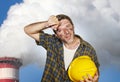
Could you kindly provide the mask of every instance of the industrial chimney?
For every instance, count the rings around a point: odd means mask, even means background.
[[[0,57],[0,82],[19,82],[19,69],[22,64],[21,60],[13,57]]]

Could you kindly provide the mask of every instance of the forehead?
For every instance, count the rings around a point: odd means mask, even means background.
[[[62,19],[60,22],[60,27],[59,25],[58,29],[63,29],[71,25],[72,25],[69,20],[65,19]]]
[[[66,19],[64,19],[60,21],[60,26],[67,24],[70,24],[70,21]]]

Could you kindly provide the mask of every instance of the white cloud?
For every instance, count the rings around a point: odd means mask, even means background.
[[[43,48],[35,46],[34,40],[30,38],[25,34],[23,30],[24,26],[31,23],[40,21],[47,20],[50,15],[56,14],[63,13],[71,17],[74,23],[75,23],[75,27],[76,33],[82,36],[82,37],[93,45],[97,51],[99,60],[102,64],[105,62],[108,64],[114,64],[119,65],[120,55],[119,57],[120,49],[119,51],[120,45],[120,39],[119,35],[120,29],[120,7],[118,3],[120,3],[120,1],[118,0],[71,0],[73,1],[67,0],[24,0],[24,2],[20,4],[16,4],[9,9],[7,18],[2,25],[0,29],[0,56],[15,56],[24,58],[24,64],[33,63],[31,62],[40,61],[42,66],[44,61],[45,63],[45,50],[44,52],[40,52],[44,50]]]

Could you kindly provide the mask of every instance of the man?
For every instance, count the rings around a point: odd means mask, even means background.
[[[91,58],[95,63],[98,70],[94,77],[90,77],[92,76],[88,75],[89,78],[84,78],[84,81],[87,82],[98,82],[99,73],[98,75],[99,69],[99,65],[96,54],[94,49],[90,44],[83,40],[80,36],[76,35],[75,35],[73,22],[72,21],[69,17],[63,14],[58,14],[60,15],[54,16],[55,15],[50,16],[48,20],[46,21],[39,22],[28,25],[24,28],[26,34],[27,34],[31,37],[36,40],[37,44],[43,46],[47,51],[47,57],[46,61],[45,70],[43,75],[42,82],[72,82],[69,77],[67,71],[68,68],[73,59],[77,58],[78,56],[87,55],[91,57]],[[43,32],[44,29],[46,29],[49,28],[53,29],[53,30],[55,34],[51,35]]]

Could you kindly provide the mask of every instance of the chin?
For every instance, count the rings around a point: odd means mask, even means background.
[[[72,43],[74,41],[72,40],[67,40],[67,43]]]

